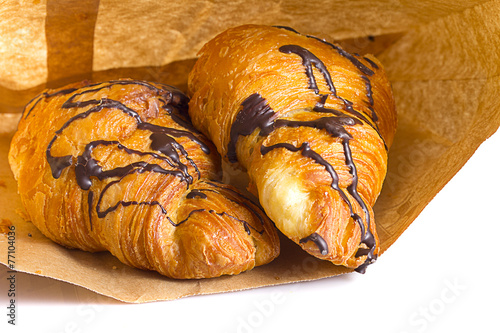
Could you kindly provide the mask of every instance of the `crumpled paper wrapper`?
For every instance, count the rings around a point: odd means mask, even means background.
[[[415,1],[397,0],[373,1],[318,1],[306,4],[302,1],[230,1],[222,3],[210,1],[134,1],[116,0],[3,1],[0,12],[0,167],[0,262],[8,267],[9,226],[15,226],[15,257],[12,269],[69,282],[122,301],[135,303],[174,299],[187,296],[224,292],[330,277],[352,271],[311,257],[282,236],[282,254],[273,262],[239,275],[192,281],[171,280],[153,272],[143,271],[126,266],[108,253],[93,254],[64,248],[45,238],[24,216],[16,185],[7,161],[10,142],[24,105],[41,90],[84,79],[98,81],[124,77],[162,82],[186,89],[187,74],[194,64],[197,52],[206,41],[229,27],[247,23],[290,26],[301,32],[337,42],[352,52],[375,54],[384,64],[393,86],[399,117],[398,132],[390,152],[388,174],[383,190],[375,206],[375,215],[383,253],[391,246],[423,209],[469,158],[483,141],[496,131],[500,124],[500,68],[500,1]]]

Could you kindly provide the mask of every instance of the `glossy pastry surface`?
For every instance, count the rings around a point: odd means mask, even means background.
[[[199,58],[189,76],[190,113],[194,126],[212,140],[223,157],[247,170],[250,180],[250,189],[257,195],[264,210],[282,232],[308,252],[320,258],[356,269],[361,272],[376,259],[379,247],[372,208],[381,190],[387,167],[387,152],[392,143],[396,126],[396,114],[391,88],[382,66],[373,56],[351,55],[336,45],[312,36],[303,35],[290,28],[248,25],[227,30],[208,42],[199,53]]]
[[[124,263],[142,269],[155,270],[164,275],[175,278],[203,278],[238,273],[269,262],[279,254],[279,242],[274,227],[259,207],[235,189],[218,181],[221,175],[219,156],[211,143],[190,124],[187,114],[188,98],[174,87],[148,82],[125,79],[92,84],[84,82],[45,92],[34,98],[26,107],[11,145],[9,159],[23,204],[30,219],[47,237],[64,246],[89,251],[109,251]]]

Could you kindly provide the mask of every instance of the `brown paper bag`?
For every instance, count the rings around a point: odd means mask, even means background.
[[[393,85],[399,116],[398,132],[390,153],[387,180],[375,207],[377,226],[383,252],[396,240],[429,202],[463,165],[483,141],[496,131],[500,124],[499,87],[500,3],[496,1],[414,1],[398,0],[374,1],[319,1],[305,5],[303,1],[233,1],[222,3],[210,1],[170,1],[166,2],[110,0],[3,1],[0,11],[0,181],[0,262],[13,269],[69,282],[126,302],[143,302],[174,299],[185,296],[214,293],[330,277],[351,271],[311,257],[290,241],[282,237],[282,254],[274,262],[239,275],[192,281],[176,281],[152,272],[138,270],[124,265],[108,253],[93,254],[64,248],[45,238],[30,222],[23,219],[23,211],[7,158],[10,141],[24,105],[42,89],[84,79],[98,81],[124,77],[164,82],[185,89],[188,73],[195,61],[196,53],[207,40],[228,27],[248,23],[291,26],[301,32],[338,42],[352,52],[376,54],[385,65]],[[9,235],[12,225],[16,230]]]

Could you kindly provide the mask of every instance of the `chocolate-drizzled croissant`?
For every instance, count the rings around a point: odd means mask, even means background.
[[[233,188],[218,182],[220,158],[211,143],[192,127],[187,116],[188,98],[173,87],[141,81],[118,80],[94,84],[82,83],[67,86],[58,90],[47,90],[32,100],[26,107],[11,145],[9,161],[18,184],[18,189],[29,218],[47,237],[64,246],[89,251],[109,251],[124,263],[142,269],[155,270],[164,275],[175,278],[202,278],[238,273],[269,262],[278,255],[279,242],[273,225],[259,208]]]
[[[390,85],[381,64],[372,56],[363,57],[349,54],[338,46],[312,36],[302,35],[290,28],[248,25],[230,29],[217,36],[201,49],[198,60],[189,76],[190,113],[194,126],[209,137],[223,156],[230,162],[238,162],[249,174],[251,190],[257,195],[266,213],[282,232],[308,252],[320,258],[364,272],[366,266],[376,260],[379,247],[372,207],[381,190],[387,167],[387,152],[392,142],[396,125],[396,113]]]

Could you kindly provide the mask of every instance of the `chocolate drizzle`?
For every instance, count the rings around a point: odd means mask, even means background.
[[[357,68],[365,75],[371,76],[375,73],[373,71],[361,62],[354,56],[348,52],[344,50],[338,46],[323,39],[310,35],[305,35],[306,37],[314,39],[319,41],[329,46],[339,53],[339,54],[347,59]],[[280,26],[278,25],[274,27],[290,31],[299,35],[303,35],[291,27],[285,26]],[[374,62],[364,56],[363,59],[367,61],[373,68],[378,69],[378,66]]]
[[[368,100],[369,105],[372,106],[374,105],[374,99],[373,101],[372,91],[371,82],[369,78],[363,75],[361,77],[365,82],[366,89],[366,93]],[[373,113],[373,108],[372,111]]]
[[[286,30],[293,32],[297,34],[298,34],[300,33],[296,30],[288,26],[276,25],[274,26],[273,27]]]
[[[72,117],[58,129],[46,148],[46,157],[51,169],[53,177],[57,179],[67,167],[74,165],[75,176],[77,183],[82,190],[88,191],[88,199],[90,226],[92,230],[92,209],[94,202],[94,193],[91,189],[94,178],[101,180],[111,179],[100,192],[95,208],[98,217],[103,218],[121,206],[140,205],[155,205],[159,207],[163,214],[167,214],[166,209],[157,201],[128,201],[122,200],[107,208],[102,209],[103,199],[107,191],[130,175],[149,172],[175,176],[185,183],[187,188],[193,183],[193,176],[189,173],[187,165],[182,162],[181,156],[193,167],[199,180],[201,175],[195,163],[184,148],[175,138],[186,137],[200,146],[201,150],[206,154],[210,153],[209,147],[191,132],[191,127],[187,121],[183,119],[188,103],[187,97],[177,90],[169,86],[163,86],[159,88],[154,85],[141,81],[124,80],[122,81],[111,81],[107,83],[89,85],[75,93],[76,89],[68,89],[49,94],[45,94],[40,98],[49,98],[56,95],[68,95],[74,92],[62,105],[61,109],[80,109],[89,108]],[[70,125],[88,117],[92,114],[111,109],[120,111],[135,121],[139,130],[150,131],[150,151],[142,151],[130,148],[115,140],[97,140],[87,143],[80,155],[53,156],[51,149],[61,135]],[[94,94],[102,90],[110,88],[115,85],[140,85],[152,91],[163,105],[161,107],[176,123],[187,130],[160,126],[143,121],[139,114],[119,101],[106,98],[81,100],[76,100],[87,94]],[[111,146],[130,155],[149,156],[160,162],[166,162],[170,168],[166,168],[157,163],[150,163],[143,161],[138,161],[108,170],[103,170],[99,161],[92,156],[93,149],[100,146]]]
[[[224,212],[216,212],[216,211],[212,209],[208,210],[209,214],[214,214],[220,216],[220,217],[225,216],[242,224],[245,231],[248,235],[251,235],[251,229],[255,229],[246,221],[238,218],[223,211]],[[188,221],[194,213],[198,213],[207,211],[207,210],[203,208],[199,209],[196,209],[191,211],[185,219],[181,221],[176,223],[168,216],[166,217],[168,221],[173,225],[171,226],[177,227],[182,224]]]
[[[244,227],[245,230],[248,235],[251,235],[251,227],[247,221],[239,219],[236,217],[229,214],[225,212],[222,212],[218,213],[213,210],[209,210],[209,213],[212,213],[221,216],[226,216],[241,223]]]
[[[363,57],[363,59],[369,63],[373,68],[378,69],[379,69],[378,65],[370,59],[367,57]]]
[[[302,63],[306,69],[305,71],[310,83],[308,88],[313,90],[317,95],[319,92],[312,68],[312,64],[317,68],[324,77],[328,87],[333,96],[341,100],[344,104],[344,110],[347,111],[367,123],[376,130],[381,139],[384,140],[381,135],[376,122],[378,118],[373,109],[374,102],[372,94],[372,89],[370,79],[366,76],[362,75],[361,78],[365,81],[367,101],[373,122],[368,120],[361,112],[354,110],[352,102],[338,95],[337,93],[330,74],[324,63],[308,50],[298,45],[284,45],[279,48],[279,51],[285,53],[293,53],[299,55],[302,59]],[[321,112],[325,112],[330,109],[324,107],[328,95],[321,95],[321,99],[315,107],[314,111]],[[387,148],[384,141],[384,146]]]
[[[369,250],[366,260],[363,264],[356,268],[356,272],[364,273],[367,266],[375,261],[378,256],[374,254],[376,243],[375,238],[370,229],[371,220],[369,212],[366,204],[357,191],[358,178],[357,171],[352,155],[348,141],[343,141],[345,160],[346,158],[346,163],[350,169],[350,172],[352,176],[352,183],[346,188],[351,195],[361,207],[364,213],[366,222],[368,228],[365,230],[361,217],[353,212],[351,206],[351,218],[355,219],[360,227],[361,231],[361,240],[360,244],[363,244],[367,246]],[[359,252],[359,248],[356,257],[363,256],[364,251]]]
[[[279,51],[283,53],[293,53],[299,55],[302,59],[302,63],[306,70],[306,75],[308,76],[310,84],[309,83],[309,88],[314,90],[317,95],[319,91],[313,72],[312,65],[316,67],[324,77],[331,92],[336,96],[336,91],[334,86],[330,75],[326,67],[323,62],[312,53],[306,49],[300,46],[296,45],[284,45],[279,48]]]
[[[284,148],[290,151],[295,152],[301,151],[303,156],[310,158],[320,165],[324,166],[326,170],[330,175],[332,179],[331,187],[338,192],[342,199],[348,206],[350,210],[350,216],[360,227],[362,237],[360,243],[366,245],[369,249],[359,249],[355,256],[357,257],[367,254],[367,259],[364,264],[357,268],[356,270],[363,273],[366,268],[368,262],[372,262],[377,258],[374,254],[375,246],[375,239],[373,234],[369,228],[370,224],[370,217],[368,209],[362,198],[357,191],[357,186],[358,180],[356,168],[352,158],[352,154],[350,150],[349,141],[349,137],[338,136],[338,133],[328,132],[334,136],[341,137],[344,149],[344,153],[346,161],[346,165],[350,168],[350,172],[352,176],[352,182],[347,188],[349,193],[361,207],[364,213],[368,229],[366,229],[362,219],[358,214],[354,213],[352,205],[348,197],[339,186],[339,179],[338,175],[330,163],[319,154],[310,148],[309,143],[305,142],[298,148],[289,143],[280,143],[270,146],[261,146],[261,154],[264,155],[277,148]],[[302,243],[312,240],[317,245],[323,256],[329,252],[325,242],[318,234],[315,233],[299,241]],[[324,254],[324,250],[326,245],[326,251]]]
[[[207,198],[206,194],[203,193],[199,190],[194,189],[196,190],[191,190],[186,196],[187,199],[193,199],[197,198],[201,199],[205,199]]]
[[[332,178],[331,187],[337,191],[338,191],[341,197],[348,205],[352,213],[352,207],[350,201],[346,195],[339,186],[339,179],[338,175],[332,165],[327,161],[318,153],[311,149],[309,143],[305,142],[301,146],[297,147],[289,143],[280,143],[270,146],[261,146],[260,150],[262,155],[264,155],[275,149],[280,148],[284,148],[292,152],[296,152],[301,151],[301,154],[306,157],[313,159],[317,163],[325,167],[326,171],[330,174],[331,178]]]
[[[149,130],[153,132],[150,137],[152,140],[151,149],[159,151],[168,157],[170,166],[176,166],[182,171],[175,174],[181,176],[182,181],[187,181],[188,184],[192,182],[192,177],[187,174],[187,167],[180,160],[179,155],[176,151],[177,148],[187,160],[193,163],[182,146],[178,144],[173,137],[185,136],[199,144],[201,148],[205,153],[209,153],[209,149],[203,142],[199,140],[190,132],[171,128],[167,128],[152,124],[143,122],[137,112],[127,107],[120,102],[104,98],[98,101],[92,100],[81,102],[70,102],[75,95],[73,95],[70,99],[63,104],[62,108],[71,108],[75,107],[80,108],[92,105],[96,105],[86,111],[78,114],[70,119],[57,131],[47,147],[46,154],[47,160],[51,168],[53,177],[57,179],[65,168],[73,164],[73,156],[66,156],[56,157],[52,156],[51,151],[53,145],[65,129],[69,127],[72,123],[82,119],[87,118],[90,114],[100,112],[104,109],[117,109],[136,120],[138,129]],[[88,143],[82,155],[78,156],[75,166],[75,172],[77,181],[81,188],[85,190],[89,189],[91,184],[90,177],[95,176],[101,180],[107,178],[119,177],[123,176],[123,170],[130,172],[136,167],[144,168],[141,163],[111,170],[103,172],[95,159],[91,157],[92,151],[96,146],[116,144],[121,149],[129,154],[148,155],[165,160],[167,160],[159,155],[143,152],[127,148],[115,141],[96,140]],[[150,171],[157,172],[161,169],[158,165],[158,168],[154,168]],[[167,173],[172,171],[163,170]]]
[[[126,207],[132,205],[141,205],[158,206],[161,210],[163,214],[167,214],[167,210],[161,205],[161,203],[155,200],[149,201],[142,201],[140,202],[132,200],[133,201],[126,201],[122,200],[118,201],[115,205],[109,207],[103,211],[101,210],[101,206],[104,195],[112,186],[121,182],[123,178],[109,182],[103,189],[100,195],[96,205],[96,210],[98,218],[104,218],[110,213],[114,211],[121,206]],[[152,171],[155,165],[148,164],[145,169],[135,169],[127,174],[132,174],[137,172],[141,173],[143,172]],[[93,193],[90,190],[89,193]]]
[[[276,115],[274,111],[270,107],[265,99],[258,93],[254,93],[245,99],[242,103],[242,108],[238,113],[231,127],[230,134],[230,141],[227,148],[227,154],[226,156],[231,163],[237,162],[236,147],[237,140],[240,135],[247,136],[253,133],[256,128],[266,129],[271,125]]]
[[[58,95],[64,95],[68,94],[77,90],[77,88],[67,88],[69,89],[64,89],[56,91],[52,93],[43,92],[41,95],[36,96],[29,102],[26,104],[28,105],[34,101],[36,98],[36,101],[29,110],[25,116],[24,119],[28,118],[32,111],[37,105],[41,100],[49,98]]]
[[[336,110],[331,109],[331,113],[335,115],[331,117],[323,117],[310,121],[297,121],[282,119],[278,119],[271,123],[266,123],[265,127],[261,128],[260,135],[268,135],[277,128],[284,127],[309,127],[327,131],[330,135],[341,139],[343,145],[346,164],[349,168],[352,176],[352,181],[347,189],[349,193],[360,206],[364,212],[367,228],[366,228],[361,217],[354,212],[352,205],[348,197],[339,186],[339,177],[331,164],[318,153],[311,149],[308,142],[304,142],[298,147],[286,142],[279,143],[269,146],[261,146],[260,151],[263,156],[276,148],[283,148],[293,152],[301,151],[302,155],[313,160],[317,163],[323,166],[330,175],[332,179],[331,187],[338,192],[343,200],[348,206],[350,210],[352,219],[360,226],[362,237],[360,243],[366,245],[369,249],[366,261],[360,266],[356,270],[363,273],[367,265],[376,259],[376,255],[374,255],[375,245],[375,240],[374,236],[370,230],[370,215],[365,203],[357,191],[357,185],[358,181],[357,172],[352,156],[348,140],[352,139],[351,135],[346,131],[345,126],[352,126],[362,124],[359,120],[350,116],[346,116]],[[323,255],[328,254],[328,249],[324,245],[325,241],[318,235],[313,234],[299,241],[304,243],[310,240],[314,242]],[[355,256],[359,256],[363,251],[358,250]]]
[[[308,50],[296,45],[286,45],[279,48],[280,52],[287,53],[293,53],[297,54],[302,58],[302,62],[306,69],[306,74],[308,77],[310,84],[308,88],[314,90],[317,95],[319,92],[314,75],[311,64],[314,64],[319,70],[324,77],[333,96],[342,101],[344,105],[344,110],[368,124],[375,130],[383,142],[386,150],[389,150],[380,132],[376,122],[378,118],[373,108],[374,102],[372,94],[372,89],[370,79],[364,75],[360,75],[365,82],[367,99],[368,99],[367,103],[369,104],[370,115],[373,121],[369,121],[364,114],[354,109],[352,102],[338,95],[335,88],[330,74],[324,63]],[[333,113],[338,115],[339,111],[327,108],[324,106],[328,97],[328,94],[320,95],[320,99],[314,107],[313,111],[320,112],[326,112]],[[247,130],[251,130],[248,127]]]
[[[373,106],[373,100],[372,96],[371,83],[368,77],[374,75],[374,71],[365,65],[353,55],[347,52],[338,46],[323,39],[309,35],[304,35],[306,37],[314,39],[334,49],[338,54],[347,59],[363,74],[362,79],[366,82],[368,102],[370,106],[369,108],[371,112],[370,116],[374,122],[378,122],[378,118],[371,106]],[[284,53],[296,53],[302,57],[304,66],[306,66],[306,74],[308,75],[310,82],[315,82],[310,64],[313,63],[320,63],[321,68],[325,67],[321,61],[309,51],[297,45],[286,45],[280,47],[279,50]],[[325,78],[332,94],[337,98],[344,102],[345,108],[348,111],[354,111],[351,102],[337,95],[335,88],[333,86],[332,80],[328,70],[324,70],[317,67],[321,72]],[[299,35],[303,35],[294,29],[286,26],[274,26],[274,27],[290,31]],[[362,57],[375,69],[380,69],[373,61],[366,57]],[[378,131],[378,127],[375,123],[375,126],[366,120],[374,128]],[[314,91],[318,94],[317,87]]]
[[[186,119],[188,103],[188,98],[175,88],[163,85],[156,86],[143,81],[121,80],[89,85],[81,89],[68,89],[42,95],[31,108],[30,113],[41,99],[59,95],[70,95],[60,108],[64,110],[83,109],[63,124],[54,134],[46,149],[46,158],[50,166],[53,178],[59,178],[64,170],[73,165],[77,184],[83,190],[88,192],[87,200],[90,229],[93,229],[92,215],[94,208],[99,220],[121,207],[148,205],[158,207],[172,226],[176,227],[186,222],[194,214],[208,210],[203,208],[192,210],[185,219],[176,223],[170,217],[166,208],[157,200],[142,201],[130,200],[122,200],[110,205],[105,201],[106,195],[129,176],[146,173],[154,173],[173,176],[185,183],[187,190],[194,181],[194,176],[189,172],[188,164],[192,166],[199,181],[201,174],[196,164],[189,156],[183,145],[179,143],[178,138],[187,138],[198,145],[205,154],[210,154],[210,148],[193,133],[198,133]],[[136,150],[126,146],[117,140],[97,140],[88,142],[80,155],[52,156],[52,148],[63,133],[69,126],[103,110],[118,110],[135,121],[137,130],[152,132],[149,136],[149,151]],[[111,88],[115,85],[137,85],[145,87],[155,95],[163,111],[177,124],[184,129],[165,127],[144,121],[138,112],[119,101],[104,97],[99,99],[84,99],[86,95],[94,96],[100,91]],[[121,151],[133,156],[152,158],[156,162],[136,161],[104,171],[100,161],[93,157],[94,148],[111,146],[116,151]],[[250,235],[253,231],[263,234],[266,229],[258,230],[249,223],[226,212],[218,212],[209,209],[208,213],[227,217],[242,224],[246,233]],[[208,199],[204,191],[210,191],[223,195],[217,189],[219,185],[214,182],[207,183],[215,189],[193,189],[186,195],[186,199]],[[264,226],[264,218],[246,201],[246,197],[231,189],[242,200],[228,199],[249,209],[260,221]],[[109,180],[97,195],[92,188],[94,179]]]
[[[352,102],[338,95],[329,71],[323,62],[310,51],[298,45],[284,45],[278,48],[280,52],[288,54],[295,54],[301,57],[309,83],[308,89],[312,90],[319,95],[319,91],[313,71],[313,66],[322,74],[332,95],[343,102],[344,106],[343,111],[325,107],[326,100],[330,94],[323,94],[311,111],[331,115],[308,121],[299,121],[284,119],[277,119],[278,115],[271,108],[265,98],[258,93],[253,93],[244,100],[231,128],[227,156],[230,162],[237,162],[236,145],[239,135],[247,136],[260,129],[259,136],[267,136],[277,129],[283,127],[309,127],[325,131],[333,137],[339,138],[344,149],[345,162],[349,169],[352,179],[351,183],[346,190],[363,211],[364,219],[355,212],[348,196],[339,186],[339,177],[331,164],[311,148],[308,142],[304,142],[297,147],[290,143],[283,142],[268,146],[261,146],[260,151],[262,156],[277,148],[287,149],[292,152],[297,152],[323,166],[332,178],[331,187],[339,193],[341,198],[349,206],[351,219],[359,225],[361,232],[360,246],[355,255],[357,257],[366,256],[366,260],[355,271],[364,273],[367,266],[375,261],[378,256],[374,253],[376,246],[375,237],[370,229],[371,222],[368,207],[357,191],[358,181],[357,170],[352,155],[349,143],[352,137],[345,127],[359,125],[364,122],[374,128],[380,137],[384,141],[375,122],[378,120],[373,108],[374,103],[371,83],[369,77],[375,73],[355,57],[333,44],[312,36],[306,36],[318,40],[330,46],[342,56],[346,58],[362,73],[361,78],[365,81],[367,102],[372,122],[362,113],[354,109]],[[316,232],[298,241],[302,243],[313,241],[322,255],[328,255],[328,247],[326,241]],[[297,33],[293,28],[277,26],[281,28]],[[367,60],[373,68],[378,68],[373,62]]]
[[[346,58],[357,68],[365,75],[370,76],[374,75],[374,72],[355,57],[341,48],[335,45],[324,40],[318,39],[319,40],[328,45],[334,49],[342,56]],[[312,36],[307,36],[310,37]]]
[[[323,39],[318,38],[318,37],[307,35],[306,37],[314,39],[319,41],[329,46],[339,53],[339,54],[347,59],[360,71],[365,75],[370,76],[374,75],[374,72],[355,57],[355,56],[344,50],[340,47]]]
[[[224,190],[229,191],[237,196],[242,200],[238,200],[234,199],[229,196],[224,196],[225,195],[216,189],[221,187],[214,181],[204,181],[213,188],[207,188],[193,189],[186,195],[186,199],[199,199],[204,200],[209,197],[203,192],[211,192],[225,197],[226,199],[239,205],[245,206],[252,214],[258,218],[262,226],[264,226],[264,219],[261,214],[258,213],[257,210],[252,207],[248,203],[249,199],[248,199],[238,192],[228,187],[224,187]],[[266,229],[259,230],[254,227],[244,220],[238,218],[225,212],[218,213],[213,210],[209,210],[209,213],[218,215],[219,216],[226,216],[236,221],[240,222],[243,226],[247,234],[250,235],[252,230],[260,234],[264,233]],[[175,226],[177,226],[185,221],[185,220],[175,224],[171,219],[167,217],[170,222]],[[198,211],[196,212],[206,211],[206,209],[199,209],[192,212]],[[188,217],[188,219],[191,215],[191,212]]]
[[[328,95],[324,94],[326,95],[321,95],[320,99],[316,104],[313,109],[313,111],[323,113],[331,113],[340,116],[344,114],[344,112],[334,109],[325,107],[325,104],[328,97]],[[363,114],[357,111],[352,108],[352,102],[342,99],[342,100],[344,104],[344,111],[347,111],[348,113],[361,120],[373,127],[373,126]]]
[[[315,243],[319,250],[322,255],[327,255],[328,253],[328,245],[324,239],[318,234],[314,233],[302,239],[298,242],[301,243],[306,243],[309,241],[311,241]]]
[[[264,226],[265,224],[264,218],[253,206],[254,204],[247,198],[239,192],[233,189],[228,187],[224,187],[224,190],[230,192],[241,200],[234,199],[229,196],[225,196],[228,200],[245,207],[259,220],[261,225]],[[199,189],[197,190],[201,196],[205,194],[200,192],[213,192],[218,194],[223,195],[219,190],[214,189],[222,187],[215,181],[205,182],[214,188],[210,189]],[[258,230],[253,227],[246,221],[243,224],[248,233],[248,230],[252,229],[258,233],[263,234],[266,229]]]

